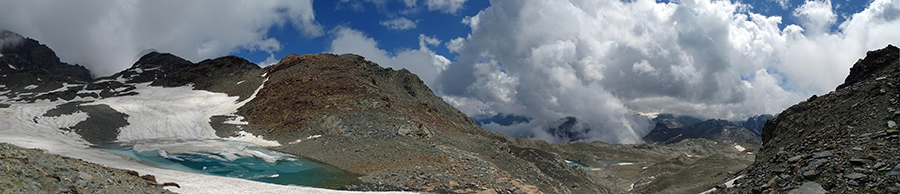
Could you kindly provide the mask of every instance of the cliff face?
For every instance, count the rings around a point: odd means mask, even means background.
[[[762,132],[763,146],[754,164],[740,173],[747,177],[737,180],[738,186],[727,191],[733,193],[781,193],[801,189],[834,193],[877,193],[881,192],[896,193],[900,190],[900,158],[897,154],[900,147],[897,122],[900,121],[900,62],[900,49],[890,45],[886,48],[868,52],[866,57],[854,64],[848,77],[834,92],[821,96],[814,96],[787,109],[775,118],[766,123]]]

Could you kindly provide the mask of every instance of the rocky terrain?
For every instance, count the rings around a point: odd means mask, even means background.
[[[588,143],[578,142],[558,144],[513,137],[486,131],[477,125],[475,120],[462,113],[439,98],[415,75],[404,69],[396,70],[382,67],[358,55],[311,54],[286,56],[277,64],[262,68],[242,58],[229,56],[193,63],[171,54],[152,52],[143,56],[131,67],[113,75],[89,80],[67,76],[55,78],[49,74],[20,74],[18,69],[0,69],[3,75],[21,75],[21,79],[35,81],[0,87],[0,101],[19,104],[56,102],[60,104],[38,116],[47,118],[84,113],[87,118],[69,127],[59,129],[59,133],[75,133],[89,144],[100,145],[118,143],[123,128],[134,124],[128,119],[136,116],[123,113],[109,105],[96,102],[106,99],[120,99],[141,95],[139,87],[176,87],[189,86],[195,90],[223,93],[236,98],[237,113],[210,116],[208,125],[218,138],[240,137],[247,133],[278,143],[269,149],[307,158],[360,175],[360,181],[342,188],[350,190],[399,190],[444,193],[695,193],[711,188],[752,162],[758,146],[748,141],[723,141],[683,138],[662,144],[616,145],[599,142]],[[563,118],[553,130],[564,135],[575,130],[590,130],[589,126],[582,125],[574,118]],[[54,61],[47,68],[60,69],[81,67],[59,63],[57,58],[46,55]],[[528,118],[497,115],[497,119],[511,122],[527,122]],[[699,118],[696,122],[678,121],[670,124],[682,126],[705,126]],[[9,56],[20,56],[16,50],[5,49],[3,59]],[[33,164],[13,163],[10,168],[24,168]],[[73,185],[78,190],[91,189],[89,185]],[[42,72],[42,66],[36,64],[30,71]],[[712,119],[712,126],[727,126]]]
[[[900,193],[900,157],[897,153],[900,146],[897,123],[900,119],[900,106],[897,101],[900,96],[900,48],[890,45],[885,48],[868,52],[866,57],[857,61],[851,69],[850,74],[843,83],[834,91],[822,96],[814,96],[789,108],[772,120],[765,124],[762,134],[763,145],[754,163],[749,167],[734,175],[744,177],[735,181],[736,186],[717,192],[727,193]]]
[[[20,148],[6,143],[0,143],[0,193],[134,193],[173,193],[163,188],[163,185],[177,187],[177,183],[157,183],[153,175],[146,175],[140,176],[137,172],[125,170],[109,168],[77,159],[44,153],[40,150]]]

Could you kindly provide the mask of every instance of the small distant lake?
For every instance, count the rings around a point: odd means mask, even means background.
[[[336,189],[342,186],[359,183],[359,175],[338,169],[334,167],[286,154],[275,152],[249,143],[212,140],[198,141],[145,142],[139,143],[101,146],[96,148],[128,157],[146,164],[156,167],[194,173],[238,178],[282,185],[292,185]]]

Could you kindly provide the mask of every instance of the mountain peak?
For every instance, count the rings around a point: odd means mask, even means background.
[[[30,85],[53,85],[54,87],[62,82],[89,82],[92,78],[90,72],[84,67],[77,65],[72,65],[61,62],[55,52],[46,46],[33,39],[23,37],[20,35],[10,31],[0,32],[0,73],[6,76],[0,77],[0,83],[9,88],[23,88]]]
[[[872,51],[868,51],[866,56],[864,59],[860,59],[851,67],[849,75],[845,78],[845,82],[837,87],[838,90],[865,79],[873,79],[877,78],[875,73],[889,66],[894,61],[891,59],[896,59],[900,53],[900,48],[889,44],[884,48]]]

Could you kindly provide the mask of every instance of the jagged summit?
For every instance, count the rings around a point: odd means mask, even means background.
[[[163,78],[170,74],[177,72],[185,68],[195,65],[191,62],[182,58],[169,53],[150,52],[150,53],[144,55],[129,68],[118,73],[102,78],[100,79],[126,79],[125,83],[141,83],[154,81],[158,79]]]
[[[0,78],[0,82],[8,88],[21,89],[27,86],[32,85],[40,86],[49,85],[57,86],[62,82],[86,82],[92,79],[90,72],[85,68],[79,65],[72,65],[61,62],[55,52],[46,46],[33,39],[22,37],[21,35],[8,31],[0,32],[0,74],[4,75]]]
[[[867,79],[874,79],[878,72],[883,70],[891,66],[893,62],[891,59],[896,59],[900,55],[900,51],[898,51],[898,47],[889,44],[888,46],[882,49],[867,52],[867,56],[863,59],[858,60],[850,69],[850,74],[845,78],[845,82],[837,87],[837,90]]]

